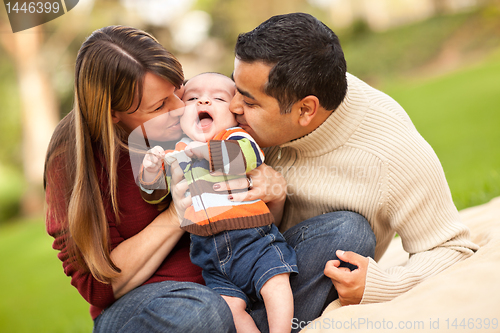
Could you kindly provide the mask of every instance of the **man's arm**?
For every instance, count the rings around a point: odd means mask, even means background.
[[[347,253],[347,261],[357,265],[361,265],[366,274],[355,276],[339,269],[331,261],[325,268],[325,274],[331,278],[338,291],[342,305],[355,304],[358,299],[362,303],[372,303],[389,301],[411,289],[426,279],[439,273],[456,263],[470,257],[479,247],[470,241],[469,230],[460,220],[460,216],[454,204],[441,164],[431,147],[419,136],[401,138],[400,142],[405,151],[394,151],[394,157],[388,163],[388,174],[385,180],[387,190],[386,201],[380,204],[391,229],[397,232],[401,238],[405,251],[409,253],[409,260],[405,265],[393,267],[383,271],[373,259]],[[359,286],[363,286],[362,300],[360,297]],[[414,140],[411,144],[403,140]]]

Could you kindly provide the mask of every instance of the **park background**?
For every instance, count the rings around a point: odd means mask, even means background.
[[[92,326],[87,304],[70,284],[51,246],[52,240],[45,232],[42,178],[46,147],[55,126],[61,117],[71,110],[73,101],[73,72],[76,55],[81,44],[92,31],[106,25],[129,25],[149,31],[182,62],[186,78],[204,71],[217,71],[228,75],[232,73],[234,43],[238,34],[250,30],[272,15],[298,11],[307,12],[319,18],[338,34],[345,52],[349,72],[387,93],[403,106],[424,138],[431,144],[441,161],[456,205],[460,209],[484,203],[500,194],[500,1],[495,0],[166,0],[80,0],[76,7],[64,15],[44,25],[13,34],[9,25],[6,10],[0,9],[0,299],[0,332],[91,332]]]

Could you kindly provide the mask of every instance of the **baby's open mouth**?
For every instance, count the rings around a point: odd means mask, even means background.
[[[212,124],[213,120],[212,116],[207,112],[203,111],[198,114],[198,126],[200,126],[202,128],[208,127]]]

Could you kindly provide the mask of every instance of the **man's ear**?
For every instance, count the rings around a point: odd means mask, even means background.
[[[120,120],[119,113],[120,115],[120,113],[113,110],[111,110],[111,116],[113,124],[117,124]]]
[[[297,107],[299,108],[299,116],[298,120],[300,125],[304,127],[308,126],[317,114],[320,107],[319,99],[313,95],[309,95],[304,98],[297,103]]]

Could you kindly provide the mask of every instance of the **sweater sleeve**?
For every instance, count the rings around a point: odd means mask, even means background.
[[[248,172],[261,165],[264,160],[264,154],[256,142],[247,132],[240,128],[232,128],[218,134],[214,139],[208,142],[210,157],[210,172],[219,171],[225,174],[242,174]]]
[[[138,183],[140,190],[141,196],[143,200],[150,204],[158,204],[163,202],[167,197],[170,192],[170,186],[169,186],[171,178],[169,174],[168,170],[166,171],[164,166],[160,169],[154,180],[150,182],[145,182],[143,178],[143,167],[141,166],[140,172],[138,176]]]
[[[440,162],[431,147],[420,137],[415,137],[412,145],[405,145],[406,149],[400,149],[398,154],[390,161],[387,183],[387,201],[384,205],[391,229],[395,230],[401,238],[405,251],[409,253],[409,259],[404,266],[391,267],[387,270],[382,270],[374,260],[370,258],[366,280],[365,290],[361,304],[388,301],[409,290],[427,278],[437,274],[454,264],[471,256],[479,247],[470,241],[469,229],[461,223],[459,214],[452,200],[451,194]]]

